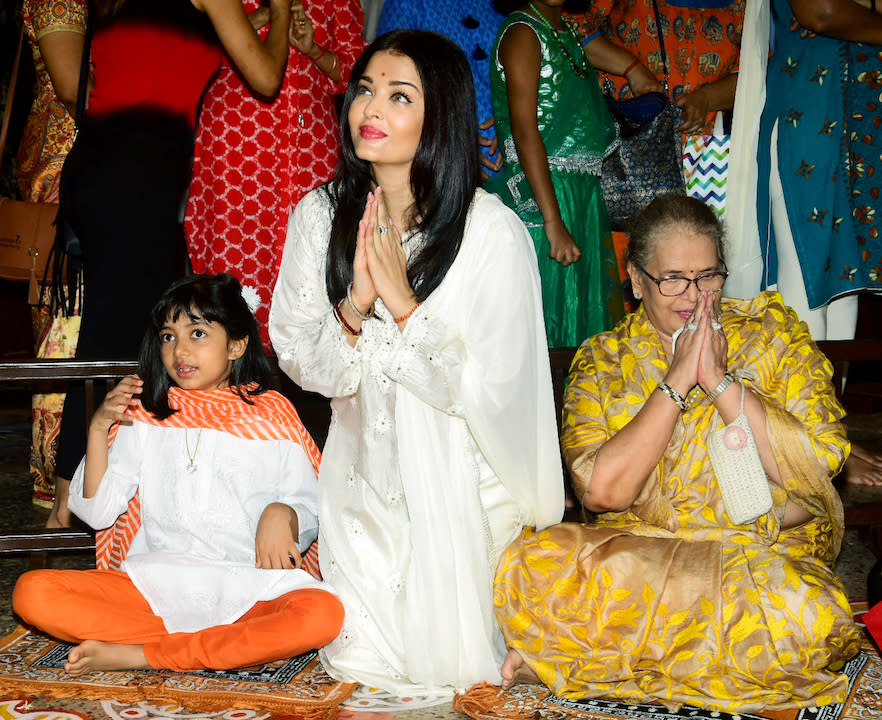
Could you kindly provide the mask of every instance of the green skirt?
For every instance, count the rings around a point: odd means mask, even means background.
[[[545,323],[549,348],[578,346],[588,337],[611,329],[624,315],[624,303],[615,250],[598,177],[590,174],[559,171],[552,168],[551,177],[564,223],[583,254],[578,261],[566,267],[549,257],[550,246],[542,225],[536,225],[533,218],[524,218],[536,249],[541,280]],[[541,224],[541,215],[534,219]]]

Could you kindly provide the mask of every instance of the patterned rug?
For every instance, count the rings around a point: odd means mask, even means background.
[[[0,642],[0,719],[9,717],[45,720],[46,714],[14,714],[9,708],[19,707],[23,698],[40,699],[76,698],[101,701],[110,711],[115,702],[128,710],[117,714],[121,718],[169,717],[204,720],[219,710],[225,720],[262,720],[280,713],[298,718],[324,720],[335,716],[338,708],[352,693],[356,685],[335,681],[325,673],[315,652],[293,658],[280,667],[265,666],[260,668],[231,671],[201,671],[190,673],[159,671],[92,672],[76,679],[64,672],[63,665],[72,646],[20,627]],[[155,715],[143,710],[145,706],[177,709],[181,714]]]
[[[850,692],[845,703],[821,707],[787,711],[776,711],[761,715],[748,713],[732,714],[683,705],[676,713],[656,704],[632,704],[594,699],[575,701],[559,698],[541,685],[519,685],[504,693],[499,687],[486,684],[477,685],[455,699],[453,704],[455,708],[477,720],[520,720],[525,717],[534,720],[682,720],[687,718],[697,720],[882,720],[882,660],[876,647],[867,637],[860,654],[848,662],[844,670],[850,680]],[[855,604],[856,620],[860,623],[859,608]]]

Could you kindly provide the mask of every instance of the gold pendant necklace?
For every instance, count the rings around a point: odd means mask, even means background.
[[[195,472],[197,468],[196,459],[201,438],[202,428],[199,429],[194,449],[191,455],[187,430],[185,427],[185,444],[187,456],[189,461],[186,467],[187,471],[191,473]]]

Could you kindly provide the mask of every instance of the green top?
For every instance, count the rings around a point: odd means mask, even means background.
[[[564,30],[556,31],[549,24],[525,12],[517,11],[510,14],[502,24],[492,53],[491,82],[494,116],[504,158],[504,167],[492,183],[492,188],[527,221],[535,219],[540,225],[542,220],[518,158],[512,134],[504,70],[499,60],[499,45],[507,29],[518,23],[527,24],[536,34],[542,47],[537,109],[538,128],[545,146],[551,171],[583,173],[600,176],[602,159],[616,139],[616,127],[609,113],[594,69],[588,60],[573,30],[567,26]],[[537,218],[528,218],[533,210]]]

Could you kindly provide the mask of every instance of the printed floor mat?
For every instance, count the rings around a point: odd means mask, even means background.
[[[819,707],[769,712],[765,714],[733,713],[707,710],[685,705],[675,712],[656,704],[634,704],[596,699],[573,701],[557,697],[544,687],[537,685],[518,685],[508,691],[502,691],[499,687],[486,684],[477,685],[455,699],[453,707],[477,720],[512,720],[526,718],[533,720],[683,720],[687,718],[694,720],[882,720],[882,659],[868,636],[859,654],[845,665],[844,671],[850,680],[849,696],[844,703]],[[856,621],[860,624],[860,616],[855,602]]]
[[[75,679],[64,672],[63,666],[72,645],[58,642],[20,626],[0,643],[0,703],[8,709],[20,706],[24,698],[54,699],[71,698],[116,702],[129,706],[129,711],[119,716],[130,718],[155,717],[136,711],[140,702],[158,706],[186,707],[204,713],[175,715],[174,717],[207,719],[212,711],[227,711],[217,716],[230,720],[254,720],[271,716],[269,712],[288,714],[298,718],[326,718],[334,716],[338,707],[351,695],[357,685],[338,682],[326,674],[315,651],[293,658],[280,667],[264,666],[259,668],[230,671],[201,671],[190,673],[163,671],[129,671],[115,672],[93,671]],[[0,718],[20,716],[0,710]],[[20,715],[43,719],[45,715]],[[252,712],[256,708],[267,712]],[[239,709],[248,712],[232,712]]]

